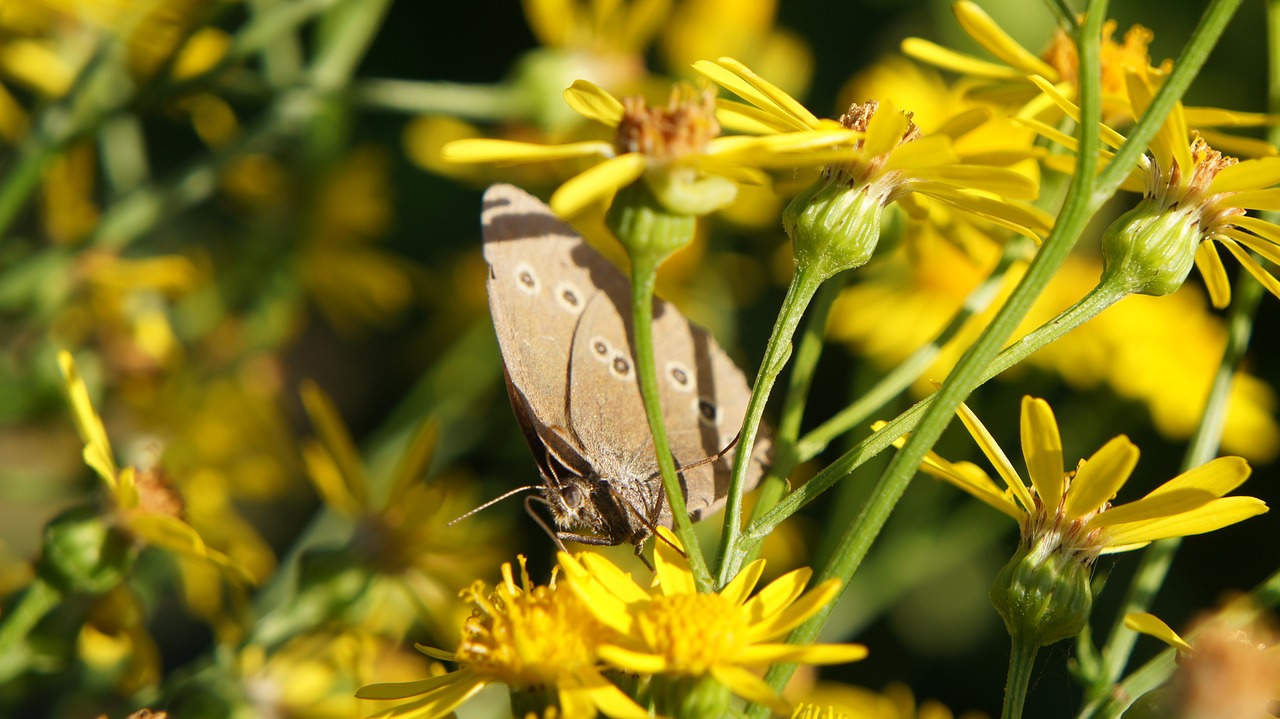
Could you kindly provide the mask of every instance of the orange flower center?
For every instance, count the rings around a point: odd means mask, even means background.
[[[623,100],[624,112],[617,129],[615,146],[620,153],[641,153],[657,161],[666,161],[704,153],[709,142],[720,134],[720,127],[715,117],[715,92],[709,88],[699,91],[688,85],[673,86],[667,107],[649,107],[642,97],[628,97]]]

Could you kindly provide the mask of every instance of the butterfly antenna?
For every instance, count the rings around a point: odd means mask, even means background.
[[[524,504],[525,510],[553,541],[559,551],[567,553],[567,549],[558,535],[532,507],[533,502],[541,503],[545,506],[551,507],[549,503],[544,497],[536,495],[530,495],[525,497]]]
[[[452,526],[457,523],[512,496],[525,491],[539,489],[540,485],[528,485],[511,490],[471,510],[449,522],[447,526]]]
[[[736,445],[740,437],[740,431],[729,444],[715,454],[710,456],[685,465],[680,465],[676,467],[676,472],[678,473],[704,465],[718,461],[726,456]],[[660,477],[661,474],[660,470],[656,470],[646,479],[650,480]]]

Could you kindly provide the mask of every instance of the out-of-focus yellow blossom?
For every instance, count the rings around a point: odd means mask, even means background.
[[[1209,312],[1204,296],[1194,287],[1185,287],[1174,295],[1158,298],[1135,295],[1127,297],[1066,336],[1031,355],[1023,364],[1056,372],[1072,386],[1086,391],[1106,385],[1119,396],[1147,404],[1157,431],[1174,439],[1189,437],[1197,426],[1226,342],[1226,329],[1221,319]],[[881,367],[892,367],[932,340],[962,306],[969,293],[983,281],[996,260],[991,246],[975,241],[966,256],[930,231],[920,237],[921,250],[909,256],[905,247],[866,269],[861,281],[847,288],[833,307],[828,332],[833,339],[846,342]],[[1223,436],[1223,449],[1262,463],[1273,459],[1280,448],[1280,428],[1274,418],[1275,398],[1271,389],[1255,375],[1238,371],[1230,391]],[[1103,268],[1097,257],[1075,254],[1068,257],[1019,327],[1017,334],[1024,334],[1057,316],[1095,286]],[[1021,266],[1012,269],[991,309],[971,319],[942,351],[914,389],[919,396],[931,392],[930,379],[941,380],[985,326],[1025,271]]]
[[[159,648],[147,629],[144,609],[138,597],[122,583],[94,600],[78,638],[78,654],[87,665],[99,671],[110,671],[116,678],[117,689],[123,694],[130,695],[160,682],[163,668]]]
[[[823,681],[804,694],[805,706],[811,709],[807,719],[826,719],[828,709],[836,716],[844,716],[848,719],[953,719],[955,715],[944,705],[937,701],[929,700],[918,703],[909,687],[903,684],[895,683],[886,686],[883,692],[876,692],[865,688]],[[959,719],[984,719],[985,715],[978,712],[964,712]]]
[[[617,635],[604,641],[597,651],[605,661],[629,673],[652,676],[675,686],[683,680],[710,680],[734,694],[785,712],[789,707],[751,669],[777,663],[834,664],[860,660],[868,654],[865,646],[853,644],[792,645],[777,641],[831,602],[839,592],[839,580],[831,579],[805,593],[812,571],[804,567],[787,573],[751,597],[764,568],[763,559],[752,562],[718,593],[698,593],[690,568],[672,532],[658,528],[662,540],[655,544],[656,589],[646,590],[602,556],[588,552],[575,557],[560,553],[560,564],[566,578],[596,620],[611,628]]]
[[[43,225],[50,240],[59,245],[71,245],[85,238],[96,226],[101,212],[93,199],[97,166],[92,143],[79,142],[71,145],[63,152],[52,159],[44,171],[44,181],[41,206]]]
[[[1148,293],[1165,294],[1165,287],[1178,285],[1193,261],[1200,270],[1215,307],[1225,307],[1230,301],[1230,284],[1214,243],[1224,246],[1257,281],[1280,298],[1280,282],[1245,250],[1253,250],[1272,262],[1280,262],[1280,226],[1245,213],[1249,210],[1280,210],[1280,168],[1278,156],[1241,161],[1221,155],[1189,128],[1181,103],[1173,108],[1124,185],[1125,189],[1144,193],[1142,202],[1114,224],[1104,241],[1105,270],[1157,275],[1158,289]],[[1158,78],[1141,72],[1128,74],[1130,100],[1138,114],[1145,113],[1157,90]],[[1047,96],[1074,120],[1079,120],[1079,109],[1042,78],[1033,78]],[[1146,223],[1153,238],[1143,241],[1150,246],[1138,249],[1132,238],[1115,229],[1126,223]],[[1025,122],[1048,137],[1074,150],[1075,140],[1044,124],[1028,118]],[[1125,138],[1103,124],[1101,138],[1104,144],[1117,149]],[[1137,269],[1125,270],[1120,259],[1132,262]],[[1113,155],[1104,150],[1101,158],[1107,162]]]
[[[398,644],[380,636],[355,631],[337,632],[320,632],[298,636],[269,654],[259,645],[248,645],[237,656],[237,668],[247,702],[232,719],[250,719],[267,716],[286,716],[301,719],[346,719],[366,715],[375,708],[370,702],[357,699],[354,694],[359,687],[375,678],[393,681],[406,681],[429,670],[428,660],[416,652],[401,650]]]
[[[130,466],[122,469],[117,466],[103,423],[91,404],[87,388],[69,352],[61,351],[58,357],[77,429],[84,443],[84,460],[103,480],[111,501],[111,521],[144,544],[208,563],[220,569],[226,577],[236,582],[251,583],[253,578],[241,567],[224,554],[210,547],[193,527],[184,520],[183,500],[160,467],[140,468]]]
[[[1075,44],[1063,30],[1057,29],[1045,52],[1039,57],[1012,38],[974,2],[962,0],[953,4],[953,9],[963,30],[995,58],[995,62],[961,53],[920,38],[908,38],[901,43],[903,52],[916,59],[975,80],[967,86],[969,94],[1008,106],[1026,105],[1020,114],[1035,115],[1053,106],[1026,81],[1029,75],[1041,75],[1069,97],[1075,97],[1078,75],[1078,59]],[[1107,21],[1103,26],[1100,54],[1103,121],[1112,124],[1128,124],[1141,113],[1130,96],[1126,76],[1130,72],[1146,72],[1150,69],[1168,70],[1172,63],[1167,60],[1154,69],[1147,49],[1154,36],[1149,29],[1136,24],[1127,30],[1121,43],[1112,38],[1118,28],[1115,21]],[[1275,120],[1264,114],[1232,111],[1207,107],[1186,108],[1187,122],[1216,147],[1239,155],[1254,156],[1275,154],[1276,149],[1264,142],[1214,131],[1208,128],[1263,126]]]
[[[363,625],[368,630],[399,639],[416,619],[424,622],[441,637],[451,637],[453,623],[461,609],[456,594],[485,566],[490,566],[500,549],[493,526],[475,522],[464,531],[446,527],[448,521],[464,513],[471,506],[464,482],[446,482],[442,476],[427,484],[421,480],[434,454],[438,430],[431,422],[423,425],[406,448],[392,475],[382,484],[372,483],[356,450],[354,442],[327,395],[309,381],[302,386],[303,402],[317,432],[318,441],[306,441],[301,448],[309,479],[327,506],[356,524],[352,545],[376,577],[364,603],[366,610]],[[374,492],[385,492],[385,500],[377,500]]]
[[[418,646],[427,656],[459,664],[457,671],[414,682],[373,684],[359,689],[358,698],[384,700],[419,698],[374,715],[380,717],[435,719],[446,716],[488,684],[504,684],[513,690],[513,704],[520,700],[543,701],[536,714],[553,711],[566,719],[590,719],[600,713],[616,719],[644,719],[651,715],[602,675],[598,649],[615,635],[612,627],[597,620],[581,598],[553,576],[546,587],[531,584],[521,556],[521,583],[516,584],[510,562],[502,564],[502,581],[491,592],[478,580],[462,594],[475,607],[464,628],[462,641],[454,653]]]
[[[375,243],[388,232],[392,217],[392,190],[389,176],[389,158],[377,149],[367,147],[354,150],[329,170],[327,178],[312,200],[312,211],[307,217],[303,244],[299,258],[301,279],[308,293],[333,326],[340,332],[351,333],[360,329],[389,324],[397,318],[413,298],[414,290],[407,273],[408,262],[376,247]]]
[[[1124,619],[1127,628],[1156,637],[1179,651],[1179,667],[1167,685],[1140,698],[1125,716],[1179,719],[1212,719],[1218,717],[1245,719],[1272,719],[1271,709],[1280,698],[1280,634],[1268,617],[1246,600],[1235,600],[1217,612],[1198,619],[1185,639],[1154,615],[1143,613],[1130,614]]]
[[[582,142],[556,146],[537,145],[499,140],[458,140],[444,148],[446,160],[464,163],[516,163],[576,158],[604,160],[562,184],[551,197],[551,206],[561,216],[572,217],[595,203],[608,204],[620,189],[642,179],[662,205],[677,214],[699,215],[731,203],[736,195],[735,182],[762,184],[765,179],[760,167],[813,165],[833,143],[852,141],[852,135],[829,123],[820,129],[798,128],[770,137],[721,137],[712,95],[681,84],[673,88],[667,107],[649,107],[641,97],[620,101],[592,83],[579,80],[563,94],[566,102],[581,114],[617,131],[613,142]]]
[[[1224,497],[1247,479],[1251,469],[1241,457],[1221,457],[1179,475],[1136,501],[1114,506],[1110,503],[1129,479],[1137,463],[1139,451],[1123,434],[1114,438],[1071,471],[1065,469],[1058,426],[1047,402],[1027,395],[1022,402],[1021,437],[1030,483],[1025,482],[979,419],[963,404],[957,413],[1003,482],[1003,490],[978,466],[968,462],[951,463],[930,451],[921,470],[955,485],[1019,522],[1024,544],[1044,546],[1044,551],[1062,554],[1088,565],[1097,555],[1135,550],[1157,539],[1188,536],[1213,531],[1268,511],[1260,499],[1240,496]]]

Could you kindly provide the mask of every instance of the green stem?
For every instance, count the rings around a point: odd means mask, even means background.
[[[738,440],[734,465],[728,493],[720,550],[718,584],[723,587],[737,574],[746,556],[742,546],[742,497],[746,474],[751,465],[751,459],[764,410],[778,376],[790,357],[792,350],[792,339],[805,311],[822,281],[823,276],[818,263],[798,263],[766,348],[759,372],[754,383]]]
[[[637,376],[662,478],[665,495],[671,511],[675,533],[682,543],[699,590],[706,591],[711,588],[711,578],[690,519],[666,432],[657,378],[652,326],[653,297],[656,281],[657,267],[661,259],[653,253],[634,253],[632,257],[632,321],[635,344],[634,351]]]
[[[771,510],[748,527],[744,534],[747,541],[760,541],[780,523],[904,435],[917,427],[924,412],[936,399],[935,395],[920,401],[852,448],[782,500]],[[1100,284],[1077,303],[1001,352],[981,374],[975,387],[983,384],[1097,315],[1127,295],[1124,289],[1116,285]]]
[[[1076,171],[1059,220],[1005,304],[961,360],[923,412],[918,427],[888,465],[866,506],[849,528],[818,581],[836,577],[846,586],[923,460],[926,452],[937,440],[965,396],[983,381],[1001,348],[1067,256],[1088,219],[1099,146],[1100,89],[1099,54],[1101,27],[1106,14],[1107,0],[1092,0],[1079,38],[1081,126]],[[813,640],[832,609],[830,603],[791,634],[791,643],[804,644]],[[765,677],[776,690],[781,687],[794,671],[794,665],[774,665]],[[763,717],[768,710],[757,705],[751,709],[750,717]]]
[[[786,399],[774,438],[774,460],[761,484],[752,516],[753,520],[769,510],[778,502],[786,488],[788,478],[798,462],[798,440],[802,421],[817,364],[824,348],[827,324],[831,308],[843,289],[844,282],[832,281],[823,284],[811,301],[805,328],[802,332],[794,354],[786,395]],[[756,543],[746,553],[742,561],[751,561],[757,554],[761,544]]]
[[[1038,647],[1033,643],[1017,639],[1015,634],[1011,650],[1009,667],[1002,711],[1002,719],[1021,719],[1026,696]]]
[[[530,104],[527,95],[518,88],[505,85],[479,85],[445,82],[430,82],[375,78],[365,79],[353,84],[349,96],[352,102],[365,109],[417,115],[422,114],[445,114],[477,120],[498,121],[527,116]]]
[[[0,628],[0,684],[9,680],[24,672],[31,658],[31,652],[26,640],[35,625],[59,604],[62,593],[46,582],[38,578],[25,588],[19,601],[5,616]]]
[[[929,343],[919,348],[878,381],[869,391],[804,436],[797,444],[797,462],[805,462],[824,452],[831,442],[851,429],[860,425],[916,381],[931,366],[946,344],[954,338],[971,317],[986,310],[997,294],[1009,269],[1018,261],[1025,259],[1027,238],[1016,238],[1006,243],[998,262],[986,279],[971,291],[945,328]]]

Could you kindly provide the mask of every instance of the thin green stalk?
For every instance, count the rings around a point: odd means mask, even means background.
[[[365,109],[414,115],[425,114],[446,114],[478,120],[498,121],[527,116],[531,111],[528,94],[518,87],[506,85],[480,85],[446,82],[431,82],[375,78],[365,79],[353,84],[349,96],[353,103]]]
[[[62,597],[62,593],[43,580],[38,578],[27,586],[17,604],[10,609],[0,624],[0,684],[24,672],[31,658],[31,652],[26,640],[36,624],[58,605]]]
[[[1106,14],[1107,0],[1092,0],[1079,38],[1081,127],[1076,171],[1061,215],[1020,283],[972,347],[967,351],[924,411],[919,424],[900,452],[893,457],[864,509],[848,529],[819,580],[836,578],[846,585],[908,485],[928,449],[935,443],[960,403],[981,381],[982,375],[1066,257],[1089,218],[1089,203],[1098,160],[1100,101],[1099,74],[1099,47],[1102,22]],[[792,633],[789,641],[801,644],[813,641],[831,609],[830,604]],[[776,690],[781,687],[794,671],[794,665],[774,665],[765,677]],[[749,715],[763,718],[769,709],[755,705]]]
[[[751,524],[744,533],[746,539],[753,542],[763,540],[776,526],[901,437],[917,427],[924,412],[936,398],[936,394],[920,401],[852,448],[782,500],[770,511]],[[978,387],[1094,317],[1127,295],[1125,288],[1101,283],[1077,303],[1001,352],[978,378]]]
[[[821,268],[815,263],[799,263],[793,276],[768,342],[759,372],[754,383],[738,440],[734,465],[727,498],[718,564],[718,586],[724,586],[737,574],[746,556],[744,549],[740,546],[742,537],[742,496],[746,473],[750,467],[756,439],[765,408],[778,375],[785,366],[792,352],[792,340],[801,319],[822,281]]]
[[[1017,639],[1016,634],[1012,643],[1009,666],[1002,710],[1002,719],[1021,719],[1026,696],[1038,647],[1033,643]]]
[[[786,399],[774,438],[773,462],[760,486],[752,516],[754,520],[773,507],[785,491],[788,478],[798,462],[798,440],[803,417],[816,368],[825,344],[826,329],[831,308],[843,289],[844,283],[834,278],[821,286],[811,302],[805,327],[795,350],[786,393]],[[745,554],[744,561],[749,561],[757,555],[760,545],[754,544]]]
[[[711,587],[711,577],[690,520],[666,432],[657,377],[652,327],[652,308],[659,258],[647,253],[636,253],[632,258],[632,320],[635,345],[634,350],[636,371],[667,499],[672,514],[674,531],[682,543],[699,590],[706,591]]]
[[[833,440],[853,428],[863,424],[876,412],[885,406],[919,378],[933,363],[945,345],[953,339],[971,317],[986,310],[995,298],[1007,272],[1016,262],[1025,259],[1025,244],[1031,241],[1024,238],[1015,238],[1006,244],[998,262],[986,279],[973,289],[942,331],[929,343],[919,348],[884,376],[866,393],[801,438],[797,446],[797,462],[805,462],[821,454]]]

